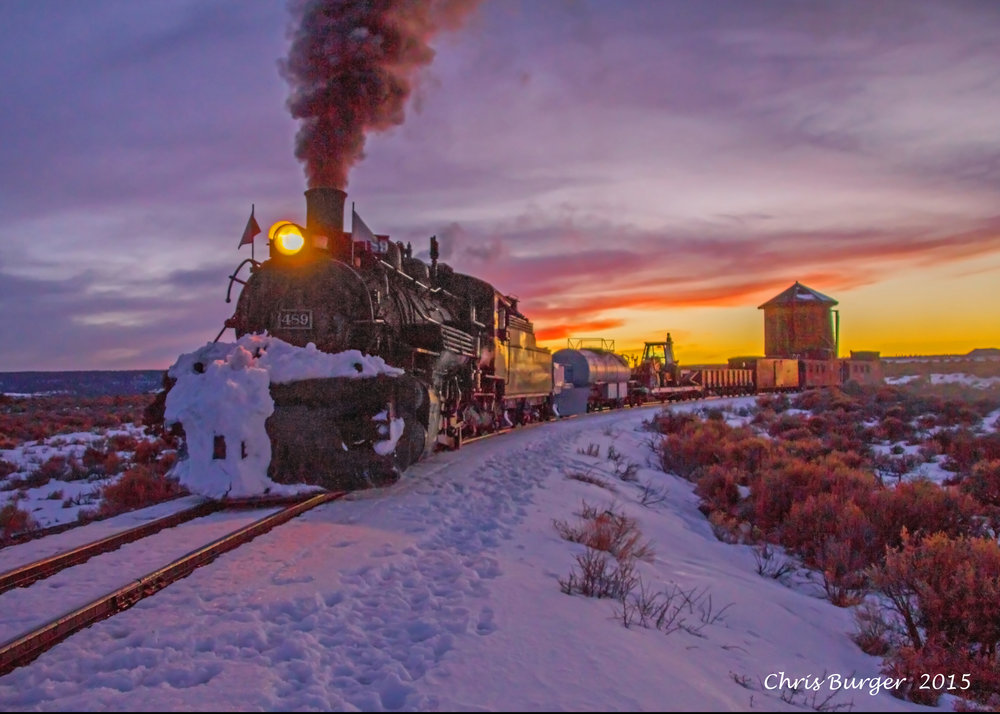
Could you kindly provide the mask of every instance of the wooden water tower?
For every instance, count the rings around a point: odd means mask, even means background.
[[[764,310],[765,326],[765,357],[786,358],[829,359],[837,357],[839,337],[839,311],[836,335],[833,323],[832,307],[838,304],[835,300],[797,282],[758,308]]]

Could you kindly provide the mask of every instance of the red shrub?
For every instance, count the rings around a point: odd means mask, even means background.
[[[0,459],[0,479],[5,478],[11,474],[19,471],[20,469],[17,465],[12,463],[5,460]]]
[[[904,476],[912,471],[920,465],[920,459],[916,456],[909,454],[894,455],[882,453],[878,453],[872,457],[871,462],[872,467],[882,483],[901,483]]]
[[[868,559],[864,554],[854,550],[849,541],[830,538],[826,542],[817,560],[817,565],[823,576],[824,588],[830,602],[839,607],[849,607],[861,602],[866,592],[868,580],[865,569],[868,564]]]
[[[830,453],[830,449],[819,439],[813,436],[805,429],[788,432],[782,437],[786,440],[780,444],[789,456],[808,461],[818,460]],[[797,438],[788,438],[792,436]]]
[[[938,456],[942,454],[942,449],[939,443],[934,440],[925,440],[919,445],[918,453],[921,459],[925,462],[930,462]]]
[[[859,570],[873,564],[883,550],[878,542],[875,528],[860,505],[839,495],[827,492],[807,497],[804,501],[793,504],[787,518],[780,530],[782,544],[799,554],[807,564],[821,566],[822,555],[829,541],[845,542],[860,558]]]
[[[1000,641],[1000,544],[992,538],[950,538],[941,533],[918,542],[905,535],[900,549],[887,552],[884,565],[873,572],[873,580],[904,624],[909,643],[887,663],[887,671],[894,676],[914,676],[914,683],[919,684],[921,674],[970,674],[971,688],[961,694],[983,702],[1000,696],[1000,663],[997,656],[997,646]],[[936,701],[935,691],[911,687],[907,695],[916,702],[931,703]]]
[[[903,397],[902,393],[897,388],[887,385],[885,386],[877,387],[874,396],[874,402],[877,404],[892,404],[900,401]]]
[[[723,446],[721,463],[726,464],[737,472],[737,482],[745,485],[749,478],[756,477],[760,472],[765,462],[769,458],[772,446],[768,440],[762,437],[746,435],[745,430],[733,430]]]
[[[138,444],[138,440],[134,437],[128,434],[115,434],[108,438],[108,451],[134,451]]]
[[[3,449],[24,441],[39,440],[61,433],[89,431],[96,427],[113,427],[137,422],[143,408],[150,399],[146,394],[127,397],[85,397],[61,395],[57,396],[12,399],[1,406],[4,413],[0,416],[0,430],[5,436],[0,441],[9,442]]]
[[[788,396],[784,394],[767,394],[758,396],[757,403],[759,411],[769,410],[775,413],[779,413],[787,410],[790,406],[790,402]]]
[[[100,517],[107,517],[130,510],[147,506],[182,495],[186,492],[176,480],[160,474],[153,468],[147,465],[137,465],[126,471],[118,480],[102,488],[102,500],[99,511]]]
[[[662,467],[664,471],[672,472],[686,479],[694,479],[697,470],[722,462],[724,458],[724,443],[734,435],[734,430],[723,422],[715,421],[693,422],[683,427],[681,431],[667,435],[661,443]],[[746,432],[739,431],[740,435]]]
[[[0,536],[4,541],[12,536],[27,530],[35,528],[36,524],[28,512],[21,509],[14,503],[9,503],[0,508]]]
[[[881,671],[889,677],[908,680],[893,694],[920,704],[936,706],[941,694],[951,688],[950,693],[982,703],[990,708],[984,709],[956,703],[954,711],[997,711],[1000,703],[1000,670],[994,660],[950,647],[935,639],[917,650],[911,646],[903,647],[885,660]]]
[[[807,410],[815,412],[822,412],[828,410],[831,397],[826,390],[817,390],[805,391],[796,397],[793,402],[793,406],[798,409]]]
[[[909,421],[908,411],[902,404],[898,404],[886,409],[884,413],[884,418],[893,418],[905,421]]]
[[[831,453],[835,454],[838,459],[841,460],[844,466],[850,469],[860,470],[865,463],[865,459],[858,451],[850,449],[840,450],[834,449]]]
[[[775,437],[782,436],[787,432],[803,430],[808,433],[807,424],[805,417],[797,414],[783,414],[776,421],[772,422],[768,429],[770,435]]]
[[[825,443],[827,448],[832,452],[852,453],[857,459],[862,459],[861,454],[866,453],[867,451],[866,441],[860,434],[852,433],[842,429],[834,428],[825,435]]]
[[[153,463],[156,459],[163,447],[163,442],[159,440],[153,441],[139,441],[135,449],[134,458],[135,463],[144,464]]]
[[[825,436],[830,431],[830,424],[827,418],[820,416],[812,416],[806,420],[806,426],[813,435],[821,437]]]
[[[917,428],[925,431],[934,427],[937,426],[937,418],[932,414],[925,414],[917,417],[916,424]]]
[[[940,533],[918,541],[904,534],[901,549],[887,552],[884,565],[875,571],[874,582],[879,588],[888,593],[898,613],[924,631],[923,639],[918,632],[908,631],[913,648],[922,649],[924,642],[940,637],[953,644],[980,645],[984,653],[996,656],[996,646],[1000,639],[1000,546],[995,540],[987,538],[952,538]]]
[[[89,469],[95,469],[102,465],[107,453],[88,445],[82,455],[81,459],[83,466]]]
[[[120,472],[124,467],[123,461],[116,451],[109,451],[104,457],[100,467],[101,472],[106,475],[113,475]]]
[[[681,432],[685,427],[698,421],[698,418],[688,412],[675,412],[668,410],[664,410],[655,416],[653,420],[653,426],[656,431],[662,434],[671,434]]]
[[[876,433],[879,438],[894,442],[901,441],[909,437],[913,432],[912,427],[901,419],[893,416],[886,416],[876,429]]]
[[[57,454],[52,456],[40,465],[32,475],[32,479],[40,480],[42,482],[34,485],[42,485],[52,479],[62,480],[69,474],[69,462],[66,456]]]
[[[815,438],[813,431],[804,425],[798,427],[786,429],[777,434],[780,438],[789,441],[795,441],[806,440]]]
[[[738,474],[729,466],[714,465],[709,467],[699,479],[694,492],[702,499],[702,510],[706,513],[721,511],[731,515],[741,499],[738,487]]]
[[[995,433],[980,435],[964,429],[952,431],[940,431],[935,436],[948,458],[945,467],[966,475],[978,461],[1000,459],[1000,433]]]
[[[972,469],[970,475],[961,482],[961,490],[968,494],[978,502],[989,506],[1000,507],[1000,459],[995,460],[978,462]]]
[[[893,488],[879,491],[872,501],[871,519],[878,527],[881,541],[894,549],[902,543],[902,529],[916,536],[925,536],[940,532],[952,537],[979,534],[980,524],[976,503],[967,495],[939,487],[932,482],[922,479],[910,482],[904,482]]]
[[[771,425],[777,418],[777,414],[772,410],[768,408],[758,408],[758,409],[751,419],[750,423],[763,431],[768,431]]]
[[[78,480],[86,478],[91,474],[91,469],[83,465],[78,457],[74,455],[70,455],[67,462],[67,469],[66,480]]]
[[[177,460],[177,456],[176,452],[167,453],[161,454],[159,460],[153,464],[153,468],[159,473],[165,475],[173,467]]]
[[[785,456],[775,459],[765,466],[760,479],[751,486],[757,524],[764,532],[773,532],[781,526],[794,504],[805,501],[809,496],[824,493],[830,493],[846,501],[861,502],[874,487],[874,477],[859,470],[849,468],[840,460],[833,456],[807,461],[794,456]]]
[[[857,604],[863,595],[867,582],[866,569],[880,558],[882,551],[876,529],[861,506],[830,492],[808,497],[804,502],[794,504],[781,530],[782,544],[802,556],[805,563],[818,569],[823,574],[825,590],[831,602],[840,607]]]

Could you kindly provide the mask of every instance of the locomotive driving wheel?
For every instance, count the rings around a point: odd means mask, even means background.
[[[394,451],[394,463],[401,473],[420,459],[423,454],[426,444],[427,430],[415,415],[407,415],[403,417],[404,421],[403,431]]]
[[[403,420],[403,427],[392,454],[393,463],[400,473],[419,460],[426,453],[428,433],[427,426],[429,401],[426,387],[411,376],[400,376],[397,382],[397,389],[394,400],[390,406],[390,413]]]

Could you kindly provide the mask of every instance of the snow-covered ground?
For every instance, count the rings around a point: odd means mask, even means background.
[[[980,377],[963,373],[932,373],[926,376],[928,383],[932,385],[949,384],[959,384],[979,389],[987,389],[996,385],[1000,384],[1000,377]],[[902,375],[904,376],[888,377],[884,380],[887,385],[903,385],[925,379],[922,375]]]
[[[826,707],[851,704],[855,710],[921,710],[873,688],[881,660],[862,653],[849,637],[855,629],[850,612],[833,606],[808,585],[791,588],[757,574],[751,548],[718,542],[700,511],[691,484],[648,467],[650,434],[641,427],[657,410],[649,408],[594,415],[520,430],[421,461],[393,487],[363,492],[314,510],[240,548],[123,613],[71,637],[29,665],[0,678],[0,709],[7,710],[802,710],[824,703],[833,682],[849,680],[863,688],[836,692]],[[553,520],[575,521],[583,503],[620,510],[635,519],[655,550],[655,560],[638,564],[646,588],[696,590],[710,615],[691,614],[691,624],[721,616],[695,634],[623,626],[615,602],[567,595],[559,589],[584,548],[559,538]],[[610,446],[638,467],[638,480],[662,490],[666,500],[649,508],[639,504],[639,487],[614,478]],[[52,548],[45,539],[4,550],[5,557],[26,559]],[[782,677],[820,679],[820,691],[781,689]],[[566,477],[573,472],[603,478],[615,491]],[[16,609],[28,619],[34,605],[22,599]],[[91,540],[83,528],[59,537]],[[128,515],[86,528],[112,528]]]
[[[962,384],[976,388],[984,389],[995,385],[1000,384],[1000,377],[979,377],[962,373],[950,374],[935,374],[929,375],[929,380],[932,385],[953,383]]]
[[[910,383],[920,379],[920,375],[903,375],[905,376],[891,377],[886,377],[884,381],[889,385],[902,385]]]
[[[102,488],[120,478],[121,473],[110,476],[71,480],[52,479],[44,485],[16,490],[0,490],[0,507],[13,502],[22,510],[27,511],[40,529],[75,522],[83,509],[94,510],[100,501]],[[53,456],[80,459],[87,447],[101,444],[116,436],[133,437],[141,442],[149,439],[142,427],[133,423],[118,427],[97,429],[93,431],[61,434],[37,441],[24,442],[11,449],[0,450],[0,459],[14,465],[18,470],[0,480],[0,486],[27,477]],[[119,451],[120,458],[127,459],[130,454]]]

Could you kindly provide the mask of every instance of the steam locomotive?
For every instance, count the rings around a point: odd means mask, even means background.
[[[461,274],[440,261],[437,240],[431,237],[428,263],[413,256],[412,248],[366,230],[343,231],[346,193],[333,187],[306,190],[306,226],[281,221],[269,231],[270,257],[261,263],[251,259],[248,280],[230,275],[230,292],[235,281],[244,284],[233,315],[226,323],[238,336],[264,332],[299,347],[312,343],[330,354],[352,349],[383,358],[389,365],[405,369],[405,376],[364,379],[329,378],[270,385],[276,409],[266,423],[273,450],[268,475],[277,482],[318,484],[332,489],[392,482],[411,464],[437,447],[458,448],[463,440],[498,428],[604,408],[715,395],[748,394],[838,383],[859,371],[842,360],[739,358],[725,368],[680,369],[673,356],[673,341],[647,342],[642,357],[631,365],[609,345],[556,351],[538,347],[531,321],[518,309],[518,300],[477,277]],[[380,414],[403,422],[402,432],[391,454],[378,453]]]
[[[354,486],[357,480],[378,483],[391,479],[437,445],[456,449],[466,437],[495,429],[503,423],[518,424],[548,418],[552,413],[551,351],[537,347],[532,324],[519,309],[517,298],[502,293],[483,280],[456,272],[440,261],[437,240],[431,239],[429,264],[412,256],[412,247],[389,241],[387,236],[343,232],[345,192],[334,188],[313,188],[306,191],[307,217],[305,227],[284,221],[270,230],[270,257],[261,263],[254,262],[227,326],[242,334],[265,332],[299,347],[313,342],[319,350],[333,353],[351,349],[382,357],[388,364],[406,369],[406,376],[358,380],[334,378],[271,386],[276,409],[266,425],[273,445],[270,475],[275,481],[316,483],[329,487]],[[392,454],[378,455],[370,446],[382,437],[373,416],[387,410],[390,420],[403,419],[403,431]]]

